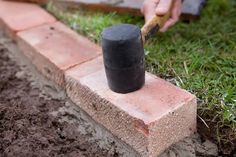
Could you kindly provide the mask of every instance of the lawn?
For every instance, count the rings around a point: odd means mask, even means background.
[[[166,33],[160,33],[145,44],[146,64],[146,70],[170,81],[178,86],[187,90],[194,94],[198,97],[198,124],[204,124],[205,129],[199,128],[199,133],[202,130],[209,131],[212,137],[218,144],[223,152],[232,151],[236,146],[236,0],[208,0],[208,3],[203,12],[200,20],[189,23],[180,22],[172,28]],[[79,33],[84,35],[96,43],[100,43],[100,38],[101,32],[104,28],[115,24],[124,23],[130,23],[142,26],[144,22],[142,17],[137,17],[129,15],[119,15],[115,13],[111,13],[107,14],[98,12],[76,11],[62,11],[55,8],[52,4],[48,4],[47,8],[59,19],[68,25]]]

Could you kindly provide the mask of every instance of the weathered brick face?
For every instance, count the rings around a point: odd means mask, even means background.
[[[99,56],[101,52],[100,47],[95,44],[91,42],[87,39],[77,34],[60,22],[56,22],[52,24],[48,24],[37,27],[17,33],[17,43],[23,52],[31,61],[43,75],[52,80],[58,84],[64,87],[64,71],[76,65],[83,63]]]
[[[22,2],[27,2],[41,4],[45,3],[49,0],[6,0],[4,1],[9,1]]]
[[[13,38],[14,38],[16,33],[18,32],[42,25],[56,22],[56,19],[46,11],[39,6],[35,4],[25,3],[21,3],[9,1],[0,1],[0,27],[5,30],[6,30],[5,33],[9,36]]]
[[[160,154],[171,145],[188,136],[196,131],[196,117],[197,105],[195,96],[173,85],[166,81],[156,77],[148,73],[146,75],[146,83],[144,87],[136,92],[125,94],[120,94],[112,92],[108,87],[104,69],[101,60],[94,60],[67,70],[65,75],[66,87],[67,93],[71,100],[88,113],[91,117],[110,131],[116,136],[136,150],[138,152],[144,157],[155,157]]]

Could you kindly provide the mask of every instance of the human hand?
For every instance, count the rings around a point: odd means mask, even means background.
[[[155,15],[162,16],[166,14],[170,10],[171,15],[170,14],[170,18],[166,21],[164,25],[160,30],[160,32],[165,32],[168,28],[172,26],[178,21],[181,14],[181,12],[182,0],[145,0],[141,9],[141,10],[145,17],[145,21],[147,22],[148,21]],[[171,11],[170,8],[171,6],[172,6]]]

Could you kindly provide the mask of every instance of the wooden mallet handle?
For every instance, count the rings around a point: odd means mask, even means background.
[[[169,18],[171,14],[170,11],[172,7],[172,3],[171,6],[169,10],[166,15],[160,16],[154,15],[150,20],[146,22],[144,26],[143,26],[141,30],[142,38],[142,39],[145,44],[145,41],[149,39],[152,35],[156,34],[159,30],[165,23]]]

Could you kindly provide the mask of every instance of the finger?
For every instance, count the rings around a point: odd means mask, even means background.
[[[171,12],[171,17],[164,25],[160,30],[160,32],[165,32],[168,28],[172,26],[177,22],[178,22],[180,14],[181,14],[181,4],[182,6],[181,0],[176,0],[173,5],[173,8]]]
[[[168,20],[165,24],[160,30],[160,32],[166,32],[168,29],[169,28],[175,24],[176,22],[176,20],[175,20],[171,18],[171,19]]]
[[[174,19],[178,19],[181,13],[182,5],[182,1],[180,0],[175,0],[174,5],[173,3],[173,8],[171,13],[171,17]]]
[[[143,5],[143,8],[142,9],[145,16],[145,20],[146,22],[150,19],[155,15],[155,8],[156,8],[159,1],[160,0],[146,0]]]
[[[142,6],[141,9],[141,13],[144,14],[144,6]]]
[[[155,10],[156,14],[159,15],[165,15],[170,9],[172,2],[172,0],[159,0],[159,2]]]
[[[174,11],[173,9],[173,13],[172,16],[164,25],[160,30],[160,32],[164,32],[169,28],[178,22],[179,18],[178,12],[180,11],[176,10]]]

